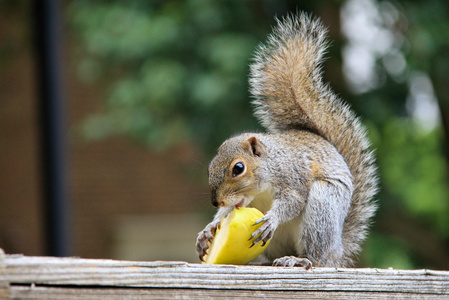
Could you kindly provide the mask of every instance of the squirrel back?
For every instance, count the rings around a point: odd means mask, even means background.
[[[304,13],[296,17],[290,16],[278,21],[278,25],[269,37],[266,45],[260,45],[256,53],[254,62],[251,66],[250,84],[255,106],[255,114],[261,123],[269,132],[277,133],[292,129],[307,130],[319,135],[332,144],[343,157],[349,167],[352,177],[354,190],[349,211],[344,223],[343,234],[344,257],[352,257],[360,251],[360,244],[365,238],[370,219],[376,210],[376,205],[372,199],[377,190],[377,179],[374,155],[370,149],[370,144],[366,136],[366,129],[348,106],[337,97],[327,84],[323,83],[321,65],[327,46],[327,30],[318,19],[312,19]]]

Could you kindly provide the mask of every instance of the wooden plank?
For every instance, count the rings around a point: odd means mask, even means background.
[[[404,294],[400,293],[386,294],[373,293],[369,292],[307,291],[294,292],[290,291],[268,291],[262,290],[258,291],[238,290],[193,289],[141,288],[98,288],[76,287],[59,287],[37,286],[12,286],[11,295],[11,299],[106,299],[110,300],[133,299],[197,299],[199,300],[208,299],[294,299],[300,297],[304,299],[337,299],[335,300],[357,299],[446,299],[440,295]]]
[[[300,295],[322,298],[326,295],[336,296],[341,295],[358,295],[383,297],[402,297],[449,298],[449,271],[415,270],[313,268],[311,272],[298,268],[283,268],[279,267],[218,265],[214,266],[165,261],[146,262],[69,258],[39,257],[28,257],[20,255],[6,255],[5,261],[6,267],[5,275],[16,293],[24,293],[32,289],[44,293],[53,289],[79,289],[91,293],[126,291],[132,293],[137,291],[125,287],[142,288],[152,293],[162,292],[166,289],[171,289],[167,293],[172,297],[177,291],[182,290],[182,295],[189,293],[194,297],[204,295],[212,297],[229,294],[238,295],[256,295],[255,291],[278,298],[282,295]]]
[[[0,248],[0,299],[9,298],[10,296],[10,288],[8,280],[6,278],[6,270],[5,259],[5,255],[4,251]]]

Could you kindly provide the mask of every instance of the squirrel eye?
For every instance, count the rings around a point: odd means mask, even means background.
[[[232,177],[235,177],[242,174],[245,170],[245,166],[243,162],[237,162],[234,166],[232,170]]]

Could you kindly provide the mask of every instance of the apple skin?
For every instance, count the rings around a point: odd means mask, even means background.
[[[255,225],[253,224],[265,215],[255,208],[245,207],[236,208],[221,221],[220,228],[216,231],[215,236],[207,252],[204,263],[209,264],[226,264],[243,265],[247,264],[259,256],[266,248],[270,241],[263,246],[259,243],[251,247],[252,243],[251,234],[259,228],[263,223]]]

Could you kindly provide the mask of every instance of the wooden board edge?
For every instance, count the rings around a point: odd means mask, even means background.
[[[4,251],[0,247],[0,299],[7,298],[11,297],[10,296],[10,284],[7,280],[5,275],[6,273],[6,267],[5,256],[6,258]]]

